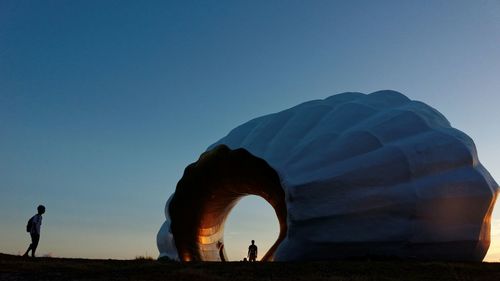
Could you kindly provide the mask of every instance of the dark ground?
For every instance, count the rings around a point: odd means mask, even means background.
[[[185,263],[165,262],[150,260],[95,260],[51,258],[41,258],[33,259],[16,256],[0,254],[0,281],[21,280],[176,280],[321,280],[495,280],[500,281],[500,263],[455,263],[404,261],[373,261],[369,260],[359,261],[308,262],[300,263],[257,263],[253,264],[237,262],[225,263]]]

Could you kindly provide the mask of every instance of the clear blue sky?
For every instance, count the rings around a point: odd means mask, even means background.
[[[371,92],[382,89],[394,89],[437,108],[457,127],[475,139],[481,161],[496,179],[500,181],[500,116],[497,111],[500,100],[500,1],[487,0],[465,1],[190,1],[0,1],[0,252],[15,253],[24,251],[29,238],[23,231],[26,221],[40,202],[47,206],[39,253],[73,257],[132,258],[138,255],[157,255],[155,235],[163,220],[164,204],[188,164],[195,161],[201,152],[236,126],[252,118],[284,109],[305,101],[347,91]],[[252,206],[263,202],[252,200],[241,203],[230,226],[235,232],[247,228],[276,237],[270,221],[260,224],[250,218]],[[489,260],[500,260],[500,211],[497,207],[494,219],[494,244],[488,256]],[[226,249],[237,259],[236,247],[246,248],[249,238],[242,235],[232,249]]]

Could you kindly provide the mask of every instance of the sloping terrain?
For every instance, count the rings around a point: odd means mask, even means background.
[[[299,263],[284,263],[280,262],[255,264],[238,262],[224,263],[217,262],[191,263],[182,263],[145,260],[98,260],[51,258],[41,258],[33,259],[16,256],[0,254],[0,280],[4,281],[19,280],[145,280],[149,281],[160,280],[304,280],[500,280],[500,263],[452,263],[405,261],[375,261],[367,260]]]

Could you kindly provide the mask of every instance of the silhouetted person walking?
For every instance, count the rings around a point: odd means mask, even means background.
[[[248,257],[250,262],[255,262],[257,257],[258,249],[256,245],[254,243],[256,241],[252,240],[251,242],[252,244],[249,246],[248,251]]]
[[[223,243],[219,241],[217,244],[217,246],[219,250],[219,256],[221,261],[223,262],[227,261],[225,260],[224,251],[224,245]]]
[[[31,237],[32,242],[29,246],[29,247],[23,256],[27,257],[30,250],[32,251],[32,257],[35,257],[36,248],[37,248],[40,237],[40,233],[42,221],[42,216],[45,212],[45,208],[43,205],[39,205],[37,209],[38,213],[31,218],[28,222],[27,227],[27,232],[29,232]]]

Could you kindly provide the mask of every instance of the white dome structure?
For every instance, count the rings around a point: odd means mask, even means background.
[[[421,102],[411,100],[398,92],[385,90],[366,95],[361,93],[343,93],[321,100],[310,101],[286,110],[254,119],[234,129],[226,136],[209,147],[198,161],[188,166],[165,208],[166,220],[158,233],[157,240],[160,255],[181,261],[200,260],[224,260],[225,254],[220,248],[223,238],[224,222],[231,209],[243,196],[251,194],[261,196],[273,206],[280,222],[280,236],[262,260],[284,261],[323,260],[363,257],[390,257],[444,260],[481,261],[486,254],[490,241],[490,220],[497,193],[498,185],[479,161],[474,143],[465,133],[451,127],[447,119],[433,108]]]

